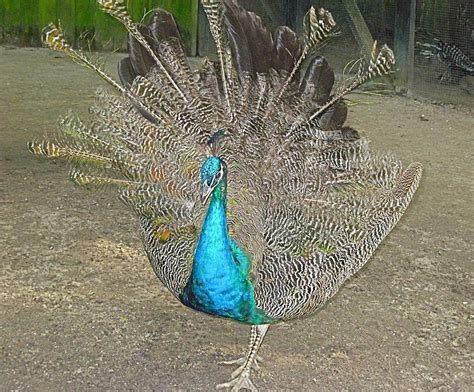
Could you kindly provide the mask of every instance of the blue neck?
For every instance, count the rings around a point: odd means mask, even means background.
[[[232,276],[238,271],[232,257],[230,247],[227,223],[226,210],[226,202],[224,192],[218,187],[213,193],[197,246],[195,254],[195,268],[196,272],[205,274],[209,278],[213,278],[219,280],[228,276]]]
[[[196,249],[194,259],[192,274],[181,297],[182,302],[186,305],[200,311],[249,323],[262,323],[270,320],[256,309],[253,287],[248,277],[250,266],[250,261],[247,256],[237,245],[234,241],[229,238],[226,214],[226,195],[224,182],[214,190]]]

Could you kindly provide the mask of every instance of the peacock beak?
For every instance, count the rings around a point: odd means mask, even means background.
[[[201,200],[202,204],[206,204],[214,189],[214,187],[210,186],[205,182],[202,184],[201,185]]]

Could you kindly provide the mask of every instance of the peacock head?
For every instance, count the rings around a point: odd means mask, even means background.
[[[226,191],[227,167],[226,163],[220,158],[216,156],[211,156],[205,161],[201,167],[200,173],[201,187],[201,200],[204,205],[217,187],[221,190],[220,195],[224,196]]]

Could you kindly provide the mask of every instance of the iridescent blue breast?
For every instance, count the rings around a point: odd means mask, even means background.
[[[194,256],[192,273],[180,298],[185,305],[200,311],[218,316],[230,318],[240,321],[253,324],[268,323],[272,321],[256,308],[253,286],[249,278],[250,261],[246,254],[229,238],[227,225],[225,199],[222,189],[218,187],[214,191],[200,235]],[[225,183],[221,186],[225,189]]]

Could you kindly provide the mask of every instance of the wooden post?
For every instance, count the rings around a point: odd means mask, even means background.
[[[19,43],[18,41],[21,31],[22,18],[21,13],[21,3],[17,0],[4,0],[4,20],[3,25],[4,29],[4,33],[8,39],[17,44]]]
[[[115,21],[111,16],[102,11],[96,6],[94,13],[93,23],[94,23],[93,30],[94,28],[94,38],[93,42],[94,46],[94,49],[103,50],[107,49],[112,50],[113,49],[112,38],[109,28],[111,23],[120,23]]]
[[[22,46],[34,46],[39,44],[39,37],[38,14],[38,0],[18,0],[20,4],[21,9],[21,29],[20,42]]]
[[[58,20],[57,11],[57,0],[38,0],[39,13],[38,14],[38,23],[41,30],[45,27],[50,23],[54,23],[57,24]]]
[[[360,11],[356,2],[356,0],[341,0],[348,14],[349,18],[348,18],[350,27],[356,40],[364,55],[370,56],[374,45],[374,40]]]
[[[95,0],[75,0],[75,29],[77,41],[76,42],[78,46],[83,48],[87,50],[91,49],[96,49],[94,39],[95,38],[94,21],[95,12],[97,7]]]
[[[6,32],[5,26],[6,12],[6,5],[5,3],[0,1],[0,40],[4,41],[3,40]]]
[[[416,4],[416,0],[397,0],[396,4],[395,27],[394,50],[397,63],[396,84],[399,91],[403,93],[408,93],[413,89],[414,77],[414,56],[415,34]]]

